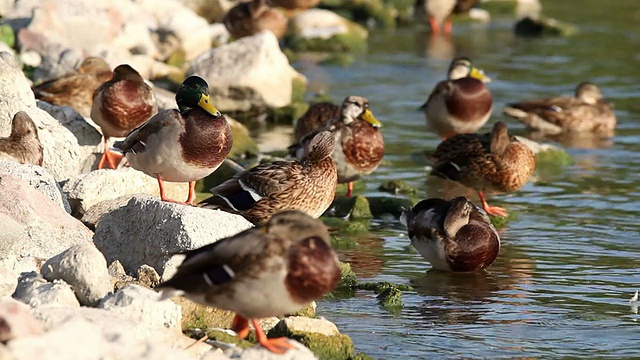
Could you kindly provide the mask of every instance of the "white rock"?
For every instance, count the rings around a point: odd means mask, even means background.
[[[3,265],[0,265],[0,296],[9,296],[14,293],[15,290],[18,283],[18,272],[9,270],[9,268]]]
[[[44,159],[43,167],[51,173],[58,180],[78,175],[85,160],[83,156],[86,153],[82,151],[77,138],[57,121],[44,111],[36,107],[35,98],[28,81],[13,56],[3,51],[0,55],[0,102],[0,136],[6,136],[10,133],[12,117],[17,112],[24,109],[38,127],[38,134],[43,147]]]
[[[106,200],[100,202],[92,206],[87,210],[84,213],[80,219],[85,226],[94,231],[101,218],[106,214],[119,208],[126,205],[129,201],[133,195],[126,195],[114,199]]]
[[[324,319],[295,316],[291,316],[283,319],[276,325],[276,329],[281,332],[285,332],[286,333],[294,331],[317,333],[328,336],[334,336],[340,334],[336,325],[329,321]]]
[[[99,307],[113,312],[117,312],[132,320],[142,322],[153,327],[165,327],[180,330],[181,326],[181,307],[172,301],[159,301],[161,295],[153,290],[137,285],[132,284],[128,284],[115,293],[107,296],[100,303]]]
[[[39,321],[35,319],[31,312],[29,307],[23,303],[6,296],[2,296],[0,300],[0,342],[5,343],[9,340],[25,336],[42,334],[42,325]]]
[[[23,302],[33,307],[48,306],[80,307],[80,305],[70,285],[61,280],[57,280],[53,282],[48,282],[41,276],[35,272],[22,273],[18,281],[18,285],[12,297]]]
[[[254,360],[258,359],[263,360],[306,360],[317,359],[313,352],[295,340],[288,340],[291,344],[295,345],[295,349],[290,349],[285,353],[280,355],[276,354],[261,346],[258,346],[247,349],[242,349],[238,347],[233,347],[224,351],[225,355],[232,359],[249,360]]]
[[[349,31],[347,19],[331,11],[323,9],[312,8],[302,12],[293,18],[290,25],[297,34],[304,38],[317,38],[328,39],[336,35],[345,34]]]
[[[208,51],[197,58],[188,70],[187,75],[197,74],[208,81],[214,105],[222,111],[246,111],[251,109],[269,107],[281,107],[290,104],[292,92],[292,81],[298,74],[289,64],[285,55],[280,49],[277,38],[269,31],[264,31],[249,37],[246,37]]]
[[[86,306],[96,306],[112,289],[106,261],[101,252],[91,243],[82,243],[73,246],[61,253],[49,259],[42,267],[41,272],[45,279],[52,281],[59,279],[71,285],[80,303]]]
[[[113,170],[108,169],[93,171],[68,180],[62,187],[63,192],[65,193],[72,209],[72,214],[77,217],[82,217],[87,210],[93,206],[103,201],[115,199],[125,195],[142,194],[150,194],[159,197],[159,189],[157,180],[143,173],[132,168],[121,168],[123,169]],[[183,201],[186,200],[188,193],[188,183],[179,183],[165,182],[166,195],[171,198]]]
[[[164,272],[168,269],[175,269],[181,262],[178,257],[172,258],[170,254],[197,248],[235,234],[253,225],[241,216],[219,211],[163,202],[148,196],[134,196],[127,205],[104,216],[97,226],[93,241],[106,257],[108,262],[118,259],[129,273],[144,263],[155,268],[165,280],[168,275]]]
[[[34,57],[33,63],[36,58],[42,63],[34,70],[32,79],[36,85],[48,80],[54,79],[75,71],[84,59],[86,55],[80,50],[75,48],[52,43],[44,44],[38,43],[44,40],[40,37],[24,39],[31,33],[22,31],[18,34],[21,41],[22,50],[20,54],[21,59],[26,56]],[[25,47],[34,49],[24,51]]]
[[[57,181],[43,168],[39,166],[30,164],[22,164],[11,161],[0,161],[0,174],[6,174],[27,181],[31,186],[45,195],[62,208],[68,213],[72,212],[70,206]]]
[[[91,242],[93,233],[79,221],[75,219],[43,194],[29,185],[26,181],[6,175],[0,175],[0,230],[0,260],[11,259],[15,266],[17,259],[46,259],[63,251],[75,244]],[[8,267],[9,270],[16,270],[16,267]]]

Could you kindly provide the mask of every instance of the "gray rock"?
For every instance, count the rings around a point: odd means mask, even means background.
[[[339,331],[336,325],[325,319],[313,318],[297,316],[290,316],[292,317],[287,317],[281,320],[275,327],[278,333],[290,333],[296,331],[317,333],[328,336],[340,335]]]
[[[259,33],[210,50],[198,57],[187,71],[187,75],[197,74],[203,77],[208,81],[214,105],[222,111],[247,111],[252,109],[275,108],[291,104],[292,88],[292,80],[299,75],[290,65],[285,55],[280,49],[278,41],[271,31],[264,31]]]
[[[93,244],[88,242],[75,245],[48,260],[42,267],[41,272],[45,279],[52,281],[59,279],[71,285],[80,303],[86,306],[94,306],[98,304],[102,298],[112,291],[112,288],[105,258],[99,250]]]
[[[0,265],[0,296],[9,296],[14,293],[18,283],[18,272],[9,270],[7,267]]]
[[[10,297],[6,296],[0,298],[0,343],[5,343],[10,340],[20,337],[38,335],[42,333],[42,324],[31,314],[29,306]]]
[[[291,31],[287,40],[291,45],[292,49],[298,51],[335,52],[361,52],[367,49],[367,44],[368,32],[364,27],[329,10],[313,8],[300,13],[291,21],[290,26]]]
[[[7,174],[11,176],[25,180],[34,188],[42,193],[49,198],[55,203],[64,209],[68,213],[72,212],[70,206],[59,185],[53,177],[43,168],[39,166],[30,164],[22,164],[11,161],[0,161],[0,174]]]
[[[61,280],[57,280],[53,282],[48,282],[41,276],[34,271],[29,273],[22,273],[18,281],[18,285],[13,295],[14,298],[23,302],[33,307],[48,306],[56,306],[79,307],[80,305],[70,285]]]
[[[125,195],[114,199],[106,200],[99,202],[87,209],[80,219],[84,225],[93,231],[95,231],[95,229],[102,216],[121,207],[126,205],[129,201],[133,195]]]
[[[45,111],[71,132],[78,140],[83,152],[83,157],[86,158],[94,152],[98,151],[102,152],[102,135],[97,129],[96,125],[88,122],[84,117],[73,108],[66,106],[56,106],[43,101],[37,100],[36,103],[37,107]]]
[[[175,98],[175,93],[169,90],[160,87],[156,87],[154,90],[158,107],[158,112],[167,109],[176,109],[177,106]]]
[[[253,226],[241,216],[220,211],[162,202],[149,196],[134,196],[127,205],[104,216],[97,226],[93,241],[106,257],[108,262],[118,259],[128,272],[132,272],[144,263],[154,268],[166,279],[166,269],[175,269],[180,262],[177,258],[172,258],[171,254],[197,248],[235,234]]]
[[[74,135],[46,112],[36,107],[35,98],[28,81],[13,56],[3,51],[0,55],[0,96],[3,100],[0,104],[0,136],[6,136],[10,133],[12,117],[17,111],[24,110],[32,118],[38,130],[38,135],[43,147],[44,157],[43,167],[49,171],[56,179],[60,180],[79,174],[87,152],[82,149]]]
[[[75,244],[91,242],[93,233],[80,222],[72,217],[42,193],[30,186],[26,181],[6,175],[0,175],[0,203],[0,236],[0,261],[7,260],[8,270],[16,270],[16,265],[25,259],[35,264],[37,259],[46,259],[63,251]]]
[[[224,355],[231,359],[252,360],[260,359],[261,360],[306,360],[317,359],[313,352],[295,340],[290,340],[288,341],[293,344],[297,347],[289,350],[283,354],[276,354],[261,346],[258,346],[247,349],[242,349],[238,347],[233,347],[224,351]]]
[[[101,301],[99,307],[108,310],[122,314],[134,321],[139,321],[153,327],[159,327],[173,328],[179,330],[181,326],[181,307],[172,301],[159,301],[161,295],[154,291],[138,285],[128,284],[115,293],[107,296]]]
[[[133,277],[129,276],[120,262],[121,261],[115,260],[108,267],[108,273],[111,278],[113,284],[117,281],[128,280],[133,280]]]
[[[116,170],[98,170],[72,178],[63,185],[62,190],[66,195],[72,209],[72,214],[80,219],[89,208],[103,201],[115,199],[122,196],[144,193],[159,196],[159,189],[157,180],[143,173],[132,168],[124,168]],[[165,182],[165,188],[168,197],[184,201],[187,197],[188,191],[188,183],[177,183]],[[104,209],[110,209],[109,205],[103,203]],[[118,199],[117,204],[121,203],[123,199]]]

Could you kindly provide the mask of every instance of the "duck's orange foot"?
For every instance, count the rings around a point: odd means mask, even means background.
[[[103,168],[112,169],[116,169],[119,164],[124,157],[124,156],[115,153],[108,150],[102,154],[102,156],[98,165],[98,169],[105,169]]]
[[[490,215],[495,216],[507,217],[509,215],[508,214],[505,208],[494,206],[490,206],[488,205],[483,207],[486,213]]]
[[[347,190],[347,194],[346,192],[345,197],[350,198],[352,196],[353,190],[353,182],[349,182],[348,185]]]
[[[264,347],[270,351],[277,354],[283,354],[289,349],[295,348],[295,346],[290,342],[288,338],[284,337],[278,338],[271,338],[259,339],[259,343]]]
[[[249,327],[249,323],[247,319],[239,315],[236,315],[233,320],[232,322],[231,329],[236,332],[237,336],[242,339],[245,339],[248,335],[250,331]]]

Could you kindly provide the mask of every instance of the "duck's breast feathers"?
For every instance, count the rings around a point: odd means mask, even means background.
[[[497,258],[500,248],[500,242],[499,237],[492,225],[479,222],[471,221],[470,223],[460,228],[454,238],[445,240],[445,252],[447,255],[447,260],[452,270],[458,272],[465,272],[474,271],[488,267]]]
[[[194,108],[184,115],[184,123],[185,131],[181,134],[179,139],[182,150],[182,155],[185,161],[197,166],[206,167],[217,167],[222,163],[229,153],[233,145],[233,140],[229,124],[223,115],[216,117],[199,108]]]
[[[340,278],[340,272],[336,255],[327,242],[323,238],[312,236],[296,243],[289,249],[288,256],[288,268],[285,284],[292,298],[301,303],[306,303],[318,298],[334,289]]]
[[[355,168],[359,171],[368,173],[374,170],[380,163],[384,155],[384,142],[382,134],[380,130],[361,120],[357,120],[349,126],[350,130],[344,129],[341,141],[341,146],[346,160]]]
[[[489,90],[482,81],[469,77],[465,77],[457,80],[451,80],[452,85],[451,90],[445,98],[445,103],[449,114],[460,120],[474,120],[487,114],[492,108],[492,97]]]
[[[166,109],[157,114],[137,128],[131,131],[123,141],[116,142],[113,146],[124,153],[131,151],[140,152],[145,151],[146,143],[149,136],[157,134],[161,136],[171,126],[177,125],[184,128],[184,121],[180,113],[174,109]]]

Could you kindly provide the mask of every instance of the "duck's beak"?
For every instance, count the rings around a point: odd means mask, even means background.
[[[374,128],[378,128],[382,126],[381,122],[377,120],[373,114],[370,109],[365,109],[365,111],[362,115],[362,119],[371,124]]]
[[[487,76],[485,75],[483,71],[475,67],[474,66],[469,74],[469,76],[479,80],[485,83],[491,82],[491,79]]]
[[[198,103],[199,106],[207,112],[216,117],[220,117],[221,115],[220,111],[215,107],[213,105],[211,102],[209,95],[203,94],[202,94],[199,102]]]

